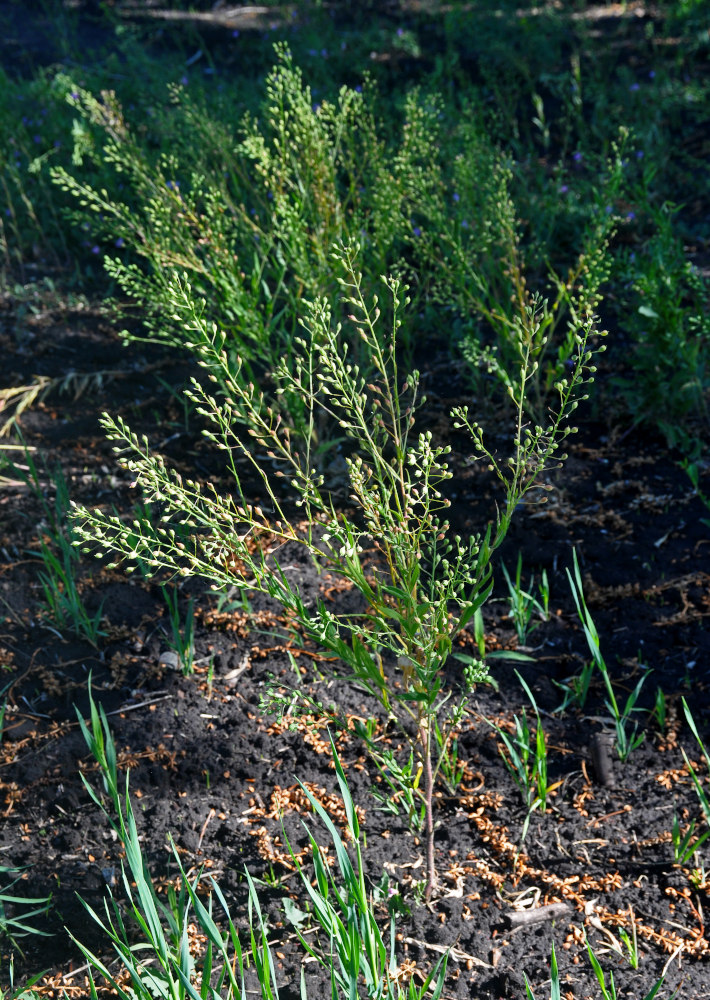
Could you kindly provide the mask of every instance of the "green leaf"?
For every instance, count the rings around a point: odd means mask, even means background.
[[[298,930],[302,930],[304,925],[310,920],[310,915],[307,911],[301,910],[291,898],[286,896],[282,900],[283,909],[287,919]]]

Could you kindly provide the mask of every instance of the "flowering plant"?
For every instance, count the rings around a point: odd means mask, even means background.
[[[577,406],[592,373],[591,321],[577,333],[577,355],[569,376],[557,383],[558,403],[546,426],[530,427],[525,418],[525,390],[534,373],[528,329],[534,329],[534,313],[520,333],[519,382],[508,389],[515,410],[511,454],[505,462],[488,449],[481,426],[470,419],[466,406],[452,410],[453,427],[469,431],[477,458],[487,461],[504,488],[504,496],[487,528],[466,539],[451,533],[442,485],[453,476],[446,461],[451,446],[435,444],[431,432],[414,433],[417,409],[423,405],[417,371],[401,377],[396,350],[401,310],[407,305],[406,288],[398,279],[384,278],[392,321],[383,333],[377,297],[369,303],[363,295],[355,245],[334,250],[351,338],[332,322],[329,306],[321,300],[307,306],[293,364],[281,363],[273,374],[279,392],[299,393],[310,422],[319,408],[328,413],[352,444],[346,460],[355,514],[337,509],[324,475],[313,467],[309,438],[295,437],[263,394],[231,372],[222,334],[214,327],[200,330],[199,361],[218,390],[214,396],[195,379],[188,395],[207,422],[205,437],[226,455],[238,497],[219,496],[213,485],[182,479],[119,419],[104,415],[103,423],[124,467],[131,471],[149,503],[159,502],[164,513],[159,521],[140,516],[128,524],[115,515],[75,507],[79,535],[87,542],[143,565],[148,571],[201,576],[218,589],[234,586],[258,590],[276,599],[288,613],[292,629],[336,656],[345,667],[345,676],[365,689],[401,726],[418,764],[408,779],[424,804],[427,856],[427,899],[435,887],[433,786],[472,684],[487,675],[482,661],[470,663],[462,695],[442,691],[444,668],[456,637],[486,601],[492,586],[491,557],[505,537],[517,505],[547,470],[561,463],[560,443],[572,430],[564,422]],[[279,564],[277,549],[288,541],[303,545],[317,564],[351,583],[364,599],[363,615],[341,614],[307,602]],[[247,502],[234,455],[240,454],[253,467],[269,497],[270,512]],[[268,462],[276,462],[276,477],[287,477],[305,516],[305,527],[288,514]],[[187,283],[175,280],[171,288],[183,311],[192,307],[194,325],[207,325]],[[371,361],[371,381],[348,359],[353,338],[363,342]]]

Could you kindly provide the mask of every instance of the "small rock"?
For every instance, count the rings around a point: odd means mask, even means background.
[[[176,652],[168,650],[161,653],[158,659],[158,664],[172,670],[179,670],[179,659]]]

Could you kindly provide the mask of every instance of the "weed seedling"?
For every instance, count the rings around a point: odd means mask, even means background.
[[[548,621],[549,615],[549,589],[547,573],[543,570],[539,587],[539,599],[532,594],[534,580],[532,576],[527,591],[522,588],[522,554],[519,552],[516,568],[515,581],[512,581],[506,566],[502,563],[502,568],[506,581],[509,593],[510,617],[514,623],[518,639],[521,645],[525,645],[529,634],[539,625],[540,621],[532,622],[533,616],[536,612],[542,622]]]
[[[55,497],[53,506],[47,501],[37,466],[29,451],[25,449],[26,468],[12,467],[18,478],[24,482],[40,503],[44,514],[44,525],[39,554],[43,567],[39,573],[44,599],[43,617],[62,629],[68,629],[95,646],[103,634],[101,627],[103,604],[92,614],[87,610],[79,588],[77,573],[81,561],[74,529],[67,519],[70,505],[67,483],[59,466],[49,478],[54,487]]]
[[[586,702],[596,662],[592,660],[585,663],[579,674],[573,675],[562,682],[553,680],[554,684],[562,690],[564,696],[563,701],[553,712],[562,714],[570,704],[582,709]]]
[[[167,638],[168,644],[176,655],[184,676],[191,675],[194,671],[194,598],[189,598],[184,625],[182,623],[178,603],[178,595],[176,590],[163,586],[161,590],[167,607],[170,626],[170,633]]]
[[[437,721],[435,721],[435,736],[437,743],[439,757],[441,761],[441,775],[449,791],[453,795],[463,779],[465,768],[465,762],[459,760],[458,751],[458,740],[455,734],[454,726],[446,732],[442,731]]]
[[[692,839],[697,825],[693,820],[683,834],[681,830],[677,812],[674,816],[671,831],[671,836],[674,852],[674,861],[683,867],[693,857],[698,849],[710,836],[710,828],[694,841]]]
[[[609,970],[609,983],[607,986],[606,976],[588,940],[586,943],[591,964],[600,987],[601,993],[603,1000],[618,1000],[618,996],[614,980],[613,972]],[[642,1000],[654,1000],[665,980],[662,976],[658,981],[646,995]]]
[[[536,728],[534,738],[530,729],[524,707],[519,717],[514,715],[514,736],[494,723],[489,723],[503,743],[500,753],[506,767],[520,790],[527,813],[523,826],[521,840],[525,840],[532,813],[536,809],[545,812],[548,794],[554,786],[548,785],[547,750],[545,735],[534,696],[526,682],[516,671],[517,676],[531,703],[536,719]]]
[[[690,849],[688,844],[685,845],[687,860],[710,835],[710,799],[686,753],[683,748],[683,756],[690,773],[706,823],[709,827],[694,844],[689,854],[687,853]],[[693,717],[686,702],[683,698],[683,704],[686,720],[704,756],[709,772],[710,770],[710,757],[700,737]],[[685,836],[680,843],[685,842]],[[694,822],[690,834],[694,829]]]
[[[414,751],[410,749],[408,760],[403,765],[391,750],[378,748],[373,744],[369,744],[369,751],[385,785],[385,789],[381,790],[373,786],[373,796],[381,805],[382,810],[398,816],[403,809],[412,830],[420,831],[424,827],[426,812],[426,804],[421,784],[423,767],[416,765]],[[357,733],[364,739],[364,733]]]
[[[54,535],[53,544],[42,538],[40,551],[43,567],[39,574],[44,596],[45,609],[44,616],[60,628],[72,631],[92,645],[97,647],[99,638],[104,634],[101,628],[103,613],[103,603],[92,616],[87,609],[78,588],[76,573],[78,561],[78,551],[64,534],[60,532]]]
[[[688,476],[698,497],[710,512],[710,497],[700,488],[700,472],[698,464],[686,458],[679,463]],[[705,518],[701,518],[701,523],[710,528],[710,519]]]
[[[144,856],[126,779],[125,795],[118,794],[115,745],[102,707],[97,709],[89,690],[91,719],[88,725],[77,712],[82,733],[100,768],[104,785],[113,806],[111,815],[98,792],[81,775],[88,793],[110,822],[126,855],[121,867],[128,906],[120,905],[110,892],[102,914],[83,901],[86,911],[110,940],[119,961],[131,981],[127,990],[98,956],[73,937],[88,963],[92,995],[96,996],[94,974],[103,976],[121,1000],[150,1000],[156,996],[179,1000],[219,996],[223,1000],[238,1000],[246,995],[245,967],[253,966],[262,1000],[279,1000],[277,969],[254,878],[246,871],[250,949],[244,951],[224,896],[215,880],[199,873],[191,882],[173,844],[174,858],[179,870],[178,886],[170,890],[162,903]],[[394,918],[390,922],[389,948],[375,918],[374,900],[367,887],[358,814],[332,739],[333,760],[347,819],[347,840],[354,847],[355,861],[351,861],[345,842],[318,800],[301,784],[304,793],[332,839],[338,869],[329,865],[311,830],[305,826],[311,848],[315,877],[306,871],[286,840],[293,863],[310,902],[313,922],[322,933],[323,944],[301,933],[303,916],[295,925],[295,932],[307,954],[326,971],[334,1000],[363,995],[388,1000],[438,1000],[442,993],[447,962],[446,954],[420,983],[403,986],[398,975],[397,938]],[[189,946],[189,925],[197,924],[206,941],[206,952],[197,964]],[[279,885],[272,867],[264,880],[268,884]],[[211,890],[205,903],[201,885],[205,881]],[[212,911],[215,905],[222,909],[218,922]],[[133,924],[139,929],[140,941],[136,946]],[[302,976],[301,998],[308,1000]]]
[[[637,970],[639,967],[639,955],[636,926],[635,917],[631,906],[629,910],[631,922],[631,934],[623,927],[619,927],[619,937],[626,949],[627,958],[632,969]]]
[[[0,865],[0,943],[4,937],[22,955],[18,940],[30,935],[47,937],[52,935],[34,925],[34,918],[40,917],[47,918],[51,897],[39,898],[31,898],[13,895],[12,889],[22,879],[22,869]]]
[[[485,629],[482,611],[479,607],[476,611],[473,618],[474,638],[478,651],[481,660],[485,660],[486,656],[486,650]]]
[[[610,980],[609,985],[607,985],[605,974],[588,940],[586,944],[591,965],[600,986],[602,1000],[618,1000],[612,971],[609,972]],[[562,984],[553,941],[550,965],[550,987],[549,1000],[562,1000]],[[642,1000],[654,1000],[665,981],[662,976]],[[535,996],[526,975],[525,982],[527,1000],[536,1000]],[[631,946],[635,948],[635,936]]]
[[[550,971],[550,1000],[561,1000],[561,988],[559,971],[555,952],[554,941],[551,948]],[[536,1000],[536,999],[526,975],[525,980],[526,993],[528,1000]]]
[[[608,697],[606,705],[612,715],[615,727],[617,753],[621,761],[626,761],[633,750],[640,746],[645,737],[645,732],[638,733],[638,721],[634,720],[631,725],[631,714],[636,711],[636,703],[648,675],[643,675],[627,698],[622,711],[619,706],[609,675],[606,663],[601,653],[599,635],[585,601],[581,575],[575,550],[573,554],[574,566],[574,577],[567,568],[568,578],[579,617],[595,664],[601,673]]]
[[[664,733],[666,729],[668,713],[668,708],[667,699],[661,687],[657,686],[653,709],[651,712],[651,717],[655,722],[660,733]]]

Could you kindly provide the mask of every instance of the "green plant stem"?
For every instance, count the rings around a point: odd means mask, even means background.
[[[420,725],[420,739],[422,747],[422,756],[424,772],[426,813],[425,818],[427,877],[425,892],[425,898],[428,903],[437,884],[437,877],[435,861],[434,837],[433,800],[434,781],[432,769],[431,741],[432,737],[429,721],[423,720]]]

